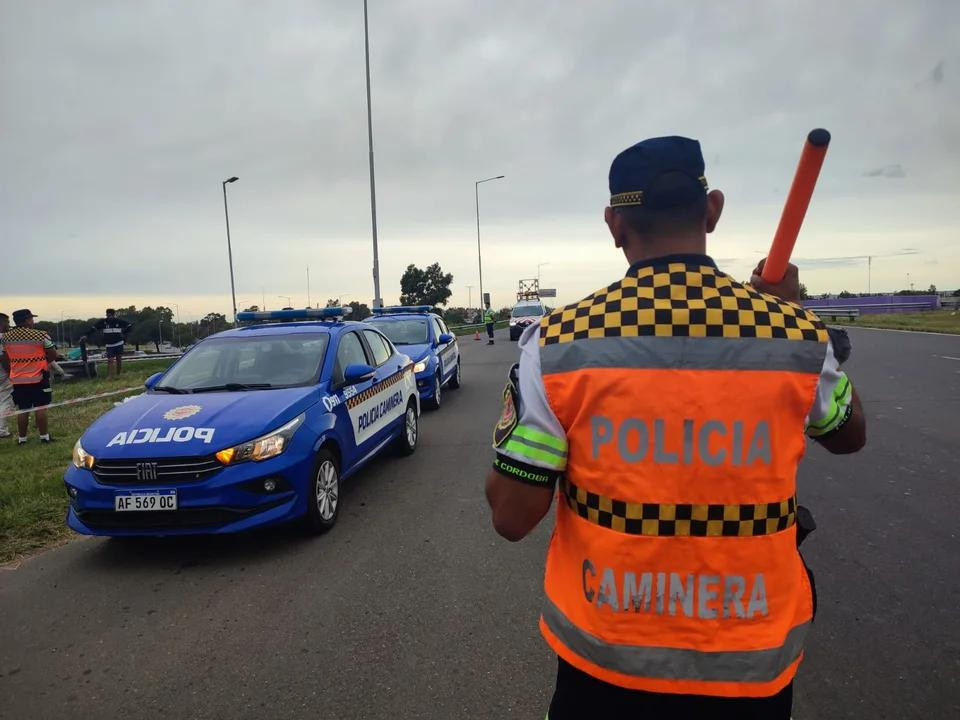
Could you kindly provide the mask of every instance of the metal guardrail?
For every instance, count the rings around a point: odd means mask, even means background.
[[[834,320],[841,318],[855,319],[861,315],[859,308],[841,307],[816,307],[809,309],[819,317],[828,317]]]

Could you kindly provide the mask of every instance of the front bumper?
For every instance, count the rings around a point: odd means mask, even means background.
[[[422,372],[416,374],[416,384],[419,396],[421,401],[432,399],[434,396],[435,386],[434,379],[436,375],[436,368],[428,365],[428,368]]]
[[[280,456],[261,462],[248,462],[222,468],[205,480],[170,483],[103,484],[91,471],[70,466],[64,476],[66,487],[75,489],[77,497],[71,497],[66,520],[69,527],[82,534],[109,536],[157,536],[231,533],[293,520],[305,513],[314,464],[312,452],[293,454],[296,444]],[[136,511],[118,512],[114,510],[115,495],[176,489],[178,509],[167,511]],[[272,478],[277,486],[271,493],[263,490],[263,482]]]

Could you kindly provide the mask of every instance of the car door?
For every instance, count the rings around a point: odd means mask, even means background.
[[[447,343],[439,344],[437,350],[443,370],[443,381],[446,382],[455,372],[457,364],[459,360],[459,348],[455,336],[454,339]],[[452,335],[441,318],[433,318],[434,330],[438,344],[441,335],[446,334]]]
[[[403,393],[402,372],[404,366],[391,342],[375,329],[364,329],[363,334],[376,368],[376,376],[370,407],[370,423],[375,433],[374,445],[380,444],[395,434],[402,423],[407,400]]]
[[[342,429],[341,435],[341,450],[343,458],[343,471],[347,471],[366,456],[374,446],[373,440],[360,424],[362,420],[360,406],[364,398],[374,386],[375,378],[348,385],[344,381],[344,371],[350,364],[362,364],[375,365],[359,332],[349,331],[340,335],[332,380],[333,400],[336,404],[332,411],[336,414],[337,426]]]

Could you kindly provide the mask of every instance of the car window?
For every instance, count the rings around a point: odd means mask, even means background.
[[[438,322],[441,329],[444,334],[453,334],[451,333],[450,333],[448,328],[445,323],[443,319],[438,319]]]
[[[435,337],[436,341],[440,341],[439,340],[440,335],[444,333],[443,329],[441,327],[439,320],[436,318],[432,318],[432,322],[434,329]]]
[[[534,304],[535,305],[518,305],[513,308],[511,313],[512,317],[526,317],[539,316],[544,314],[542,306]]]
[[[392,348],[388,345],[386,340],[378,333],[372,330],[365,330],[364,333],[374,355],[375,363],[378,367],[386,362],[392,354]]]
[[[424,318],[411,318],[399,320],[382,320],[369,322],[397,345],[422,344],[428,342],[427,323]]]
[[[334,378],[337,383],[343,382],[345,368],[352,364],[369,364],[362,342],[356,333],[351,332],[344,334],[341,338],[339,348],[338,348]]]

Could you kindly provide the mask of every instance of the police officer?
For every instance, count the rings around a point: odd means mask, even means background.
[[[805,447],[804,432],[832,453],[856,452],[865,444],[865,422],[859,399],[837,361],[825,325],[799,305],[799,278],[794,265],[778,285],[763,284],[758,268],[751,285],[739,283],[718,269],[706,252],[706,234],[715,229],[725,201],[719,190],[708,191],[699,142],[679,136],[645,140],[617,155],[609,171],[610,203],[604,216],[615,243],[630,264],[626,276],[577,303],[554,311],[522,334],[520,363],[512,370],[495,436],[496,458],[485,487],[495,529],[508,540],[519,541],[539,523],[557,495],[556,524],[547,555],[541,632],[558,657],[557,682],[549,713],[550,720],[587,717],[790,718],[793,682],[814,608],[812,581],[798,552],[797,466]]]
[[[34,327],[34,316],[28,308],[14,311],[13,318],[16,326],[0,335],[0,366],[7,373],[12,384],[12,401],[20,411],[34,410],[35,420],[41,442],[49,444],[52,440],[48,432],[46,408],[52,398],[49,380],[49,363],[56,360],[55,346],[47,333]],[[28,437],[29,413],[17,415],[18,445],[26,444]]]
[[[483,321],[485,324],[488,337],[488,345],[494,345],[495,316],[491,310],[491,306],[488,302],[485,306],[485,310],[483,316]]]
[[[84,335],[88,336],[97,331],[102,331],[107,361],[107,376],[109,379],[112,368],[117,377],[121,371],[123,350],[126,336],[131,326],[129,322],[116,316],[116,311],[112,308],[105,311],[106,317],[97,321]]]

